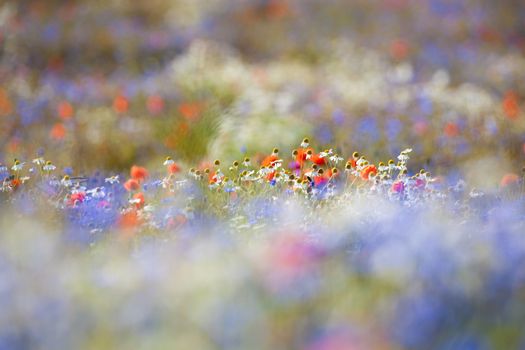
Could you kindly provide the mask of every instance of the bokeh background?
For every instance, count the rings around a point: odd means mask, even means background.
[[[525,117],[522,106],[525,95],[525,4],[518,0],[179,0],[37,1],[4,1],[0,7],[0,161],[8,163],[14,158],[31,159],[39,153],[79,172],[128,169],[131,164],[156,164],[168,154],[188,165],[215,158],[233,160],[247,154],[268,153],[274,146],[291,151],[303,136],[310,136],[319,147],[333,147],[347,154],[357,149],[373,160],[385,159],[407,147],[414,147],[413,166],[428,168],[454,181],[463,176],[476,185],[496,184],[503,173],[520,169],[525,159]]]
[[[525,349],[525,189],[522,168],[525,162],[525,1],[514,0],[34,0],[0,1],[0,346],[0,350],[40,349],[179,349],[428,350],[458,350]],[[260,171],[261,178],[238,172],[258,168],[261,159],[277,147],[285,160],[307,135],[316,153],[328,147],[347,157],[358,150],[371,164],[342,176],[345,158],[333,173],[331,161],[322,167],[325,181],[308,186],[301,174],[278,182],[275,172]],[[372,178],[369,170],[408,148],[408,175]],[[219,165],[212,166],[209,178],[187,170],[218,158],[230,181],[219,177]],[[252,165],[227,169],[230,161],[252,156]],[[171,155],[176,167],[162,162]],[[433,174],[418,172],[423,167]]]

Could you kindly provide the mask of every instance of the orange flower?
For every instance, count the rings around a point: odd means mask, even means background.
[[[140,185],[138,181],[134,179],[129,179],[123,184],[124,188],[128,191],[132,191],[136,190],[140,188]]]
[[[297,151],[297,155],[295,156],[296,160],[297,161],[301,163],[301,162],[306,160],[307,155],[307,151],[312,149],[299,148]]]
[[[145,203],[145,197],[143,193],[141,192],[140,192],[133,195],[133,199],[137,201],[134,203],[136,208],[139,209],[143,208]]]
[[[314,186],[317,187],[321,187],[325,185],[329,180],[329,176],[325,175],[319,175],[314,177]]]
[[[210,185],[211,184],[216,183],[218,180],[218,176],[217,178],[216,172],[210,172],[208,177]]]
[[[15,190],[23,183],[19,180],[21,179],[14,179],[11,181],[11,185]]]
[[[409,53],[410,49],[408,42],[402,39],[397,39],[393,41],[392,41],[389,48],[390,54],[392,57],[398,60],[401,60],[407,57]]]
[[[202,106],[200,103],[196,102],[190,103],[192,102],[188,102],[180,104],[178,109],[182,116],[188,120],[194,120],[198,119],[202,111]]]
[[[132,178],[140,182],[141,181],[143,181],[149,174],[146,168],[140,166],[134,165],[131,167],[130,174],[131,178]]]
[[[512,120],[518,119],[517,118],[519,114],[519,109],[518,100],[516,94],[511,91],[510,91],[506,93],[504,98],[502,104],[503,109],[507,118],[508,118]]]
[[[278,155],[272,154],[263,159],[263,162],[262,160],[261,165],[266,167],[272,165],[272,163],[279,159]]]
[[[140,219],[136,210],[132,210],[121,214],[118,221],[118,226],[122,229],[130,229],[134,228],[138,226],[142,223]]]
[[[278,19],[289,16],[291,12],[289,5],[286,0],[270,0],[267,4],[266,13],[270,19],[271,18]]]
[[[180,172],[180,167],[175,163],[171,163],[173,164],[168,165],[168,171],[170,174],[174,174]]]
[[[66,129],[63,123],[56,123],[53,127],[50,132],[50,137],[58,141],[58,140],[62,140],[65,137],[66,133]]]
[[[7,115],[11,113],[13,109],[13,105],[8,95],[4,89],[0,88],[0,115]]]
[[[72,106],[69,102],[65,101],[62,101],[58,106],[58,114],[60,118],[64,120],[68,120],[72,118],[74,111],[73,107]]]
[[[124,96],[123,95],[119,95],[117,96],[116,96],[113,102],[113,107],[114,111],[120,114],[122,114],[127,112],[129,108],[129,103],[128,99]]]
[[[14,137],[12,138],[11,138],[7,146],[8,146],[8,150],[12,153],[16,153],[19,152],[19,149],[21,145],[21,141],[19,138],[15,137]]]
[[[503,176],[500,182],[500,186],[503,187],[507,187],[517,183],[519,181],[519,177],[517,174],[513,173],[508,173]]]
[[[310,159],[313,163],[319,165],[317,166],[322,166],[326,164],[326,162],[324,158],[317,154],[314,154]]]
[[[73,206],[84,201],[86,194],[83,192],[79,192],[71,194],[67,202],[68,206]]]
[[[276,173],[274,172],[276,171],[273,171],[269,173],[269,175],[268,173],[266,177],[267,181],[272,181],[274,178]]]
[[[368,180],[371,175],[373,175],[377,174],[377,169],[375,165],[367,165],[362,171],[361,169],[361,174],[360,174],[362,179]]]
[[[450,122],[444,126],[443,132],[444,132],[446,136],[451,137],[456,137],[459,133],[459,128],[456,123]]]

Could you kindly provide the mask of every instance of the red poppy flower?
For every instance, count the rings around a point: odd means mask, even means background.
[[[410,49],[408,42],[402,39],[397,39],[393,41],[392,41],[389,48],[390,54],[392,57],[398,60],[401,60],[407,57],[409,53]]]
[[[129,179],[123,184],[124,188],[128,191],[132,191],[137,190],[140,188],[140,185],[138,181],[134,179]]]
[[[66,120],[70,120],[73,115],[74,111],[72,106],[69,102],[65,101],[63,102],[61,102],[58,107],[58,114],[61,119]]]
[[[141,192],[140,192],[133,195],[133,199],[136,200],[136,203],[134,203],[136,208],[139,209],[143,208],[145,203],[145,198],[143,193]]]
[[[459,133],[460,131],[458,125],[452,122],[448,122],[444,127],[443,131],[447,137],[456,137]]]
[[[182,115],[182,116],[188,120],[195,120],[199,118],[203,108],[202,104],[197,102],[187,102],[179,105],[179,111]]]
[[[519,113],[519,109],[518,100],[516,94],[511,91],[507,92],[503,100],[502,105],[504,111],[507,118],[513,120],[514,120],[518,117]]]
[[[173,163],[169,165],[168,166],[168,171],[170,174],[174,174],[180,172],[180,168],[177,163]]]
[[[375,165],[367,165],[362,171],[361,169],[361,174],[360,174],[363,179],[368,180],[370,176],[370,175],[374,175],[377,174],[377,169]]]
[[[20,180],[18,179],[13,179],[11,182],[11,187],[12,185],[13,189],[16,189],[22,184]]]
[[[141,219],[140,219],[136,210],[132,210],[121,214],[118,221],[118,226],[122,229],[130,229],[134,228],[138,226],[142,223]]]
[[[73,206],[84,201],[86,195],[85,192],[79,192],[71,194],[67,202],[68,206]]]
[[[132,178],[140,182],[141,181],[143,181],[149,174],[146,168],[134,165],[134,166],[131,167],[130,174]]]
[[[306,161],[308,152],[313,152],[313,149],[311,148],[300,148],[297,150],[297,154],[295,157],[296,161],[297,161],[302,165],[303,162]]]
[[[217,182],[218,180],[218,176],[217,178],[216,172],[210,172],[209,175],[209,183],[212,184]]]
[[[310,159],[313,163],[319,165],[317,166],[322,166],[326,164],[325,158],[324,158],[317,154],[314,154]]]
[[[66,129],[63,123],[56,123],[51,130],[50,133],[51,138],[55,139],[56,140],[61,140],[65,137],[66,133]]]
[[[19,138],[15,137],[13,137],[9,142],[7,146],[9,151],[12,153],[14,153],[18,152],[19,149],[21,144],[21,140]]]
[[[126,113],[128,111],[129,107],[129,103],[128,99],[124,96],[123,95],[119,95],[114,99],[113,103],[113,107],[114,111],[120,114]]]
[[[262,160],[261,165],[266,167],[272,165],[272,163],[279,159],[278,155],[272,154],[263,159],[263,162]]]
[[[500,182],[500,186],[503,187],[512,186],[510,185],[516,184],[519,180],[519,176],[516,174],[512,173],[508,173],[503,176]]]
[[[328,182],[329,178],[328,176],[324,175],[314,176],[314,186],[317,187],[321,187],[325,185]]]
[[[290,16],[291,12],[290,8],[287,2],[283,0],[270,0],[267,4],[266,13],[269,18],[279,19],[285,17]]]
[[[0,115],[7,115],[11,113],[13,109],[13,105],[8,95],[4,89],[0,87]]]

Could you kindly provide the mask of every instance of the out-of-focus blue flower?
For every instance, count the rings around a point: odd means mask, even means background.
[[[399,134],[403,129],[403,124],[399,119],[395,118],[388,118],[386,122],[386,131],[387,137],[389,141],[394,141],[392,140],[396,139]],[[398,153],[393,153],[396,154]]]
[[[338,125],[343,125],[346,119],[346,115],[345,114],[342,110],[338,109],[336,109],[332,114],[332,118],[335,124]]]
[[[315,135],[317,139],[322,144],[328,144],[332,142],[333,138],[333,134],[331,129],[329,125],[325,124],[320,124],[315,131]]]
[[[422,94],[418,97],[419,106],[419,110],[425,115],[428,115],[432,114],[433,110],[433,104],[431,99],[426,96]]]
[[[370,144],[371,142],[375,142],[380,136],[377,120],[374,116],[366,116],[359,121],[356,127],[354,135],[360,143],[366,144]]]

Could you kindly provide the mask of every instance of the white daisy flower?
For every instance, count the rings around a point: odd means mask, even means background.
[[[10,168],[14,171],[18,171],[22,170],[25,164],[25,162],[21,162],[17,160],[15,160],[15,162],[13,166]]]
[[[105,182],[108,183],[112,184],[119,183],[119,175],[116,175],[111,177],[105,178]]]
[[[32,164],[33,163],[40,166],[45,164],[45,162],[44,158],[40,157],[38,158],[36,158],[32,160]]]
[[[62,178],[61,183],[62,185],[66,187],[69,187],[73,185],[73,183],[71,179],[70,180],[70,176],[66,175]]]
[[[323,151],[319,153],[319,155],[320,157],[324,158],[333,154],[333,150],[332,149],[328,149],[330,150]]]
[[[164,166],[168,166],[173,164],[175,163],[172,158],[168,156],[163,163]]]
[[[55,167],[50,161],[46,162],[42,169],[47,172],[50,172],[55,170],[56,169],[56,165]]]
[[[309,145],[309,141],[306,137],[305,140],[304,138],[300,145],[303,148],[307,148]]]
[[[345,159],[335,154],[329,158],[331,162],[335,163],[336,164],[337,164]]]
[[[149,204],[145,206],[144,206],[143,210],[146,212],[152,212],[156,209],[155,208],[153,205]]]
[[[29,176],[23,176],[25,177],[20,177],[20,182],[21,180],[22,184],[28,181],[30,178]]]
[[[105,193],[103,188],[101,187],[96,187],[96,188],[89,190],[86,193],[90,194],[93,198],[95,198],[99,199],[104,198],[106,194]]]

